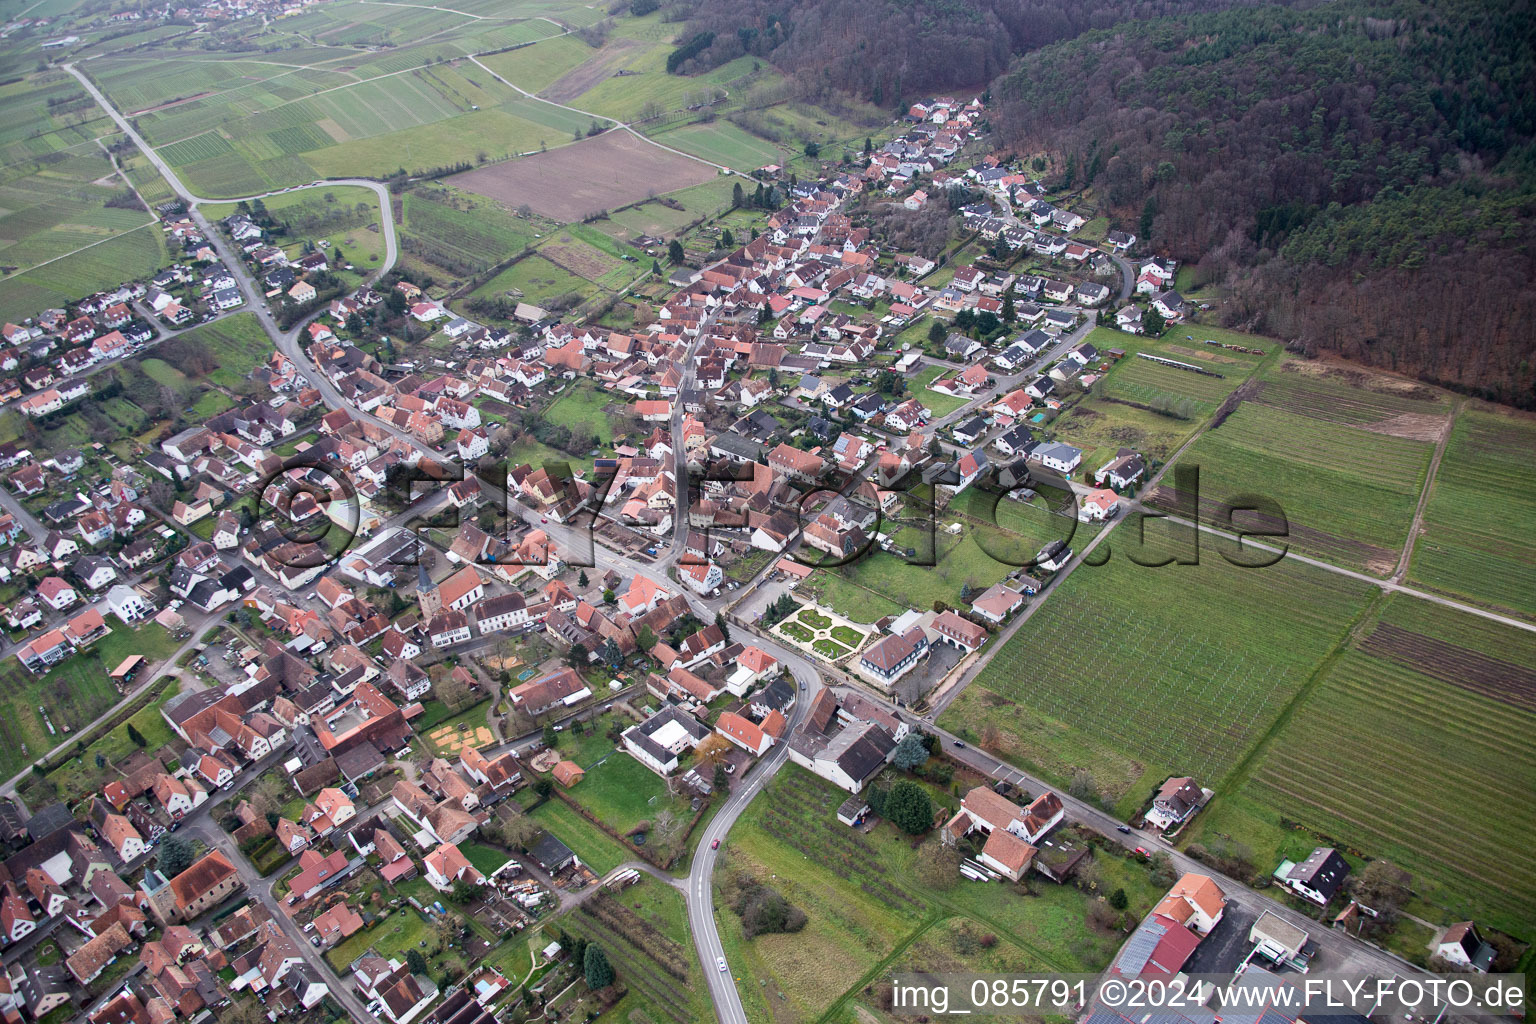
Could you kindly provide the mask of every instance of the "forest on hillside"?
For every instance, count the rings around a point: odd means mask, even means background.
[[[1092,186],[1101,203],[1155,250],[1193,264],[1197,283],[1219,282],[1231,290],[1222,312],[1229,322],[1280,337],[1307,351],[1329,351],[1513,404],[1536,407],[1536,112],[1533,8],[1454,1],[1428,5],[1412,0],[1343,0],[1320,9],[1250,8],[1124,24],[1025,54],[997,85],[999,142],[1021,154],[1050,154],[1060,180],[1074,187]]]
[[[816,0],[700,0],[687,16],[687,29],[679,36],[697,45],[675,69],[687,73],[703,71],[744,55],[759,56],[828,92],[843,92],[885,107],[946,90],[981,90],[1006,70],[1013,55],[1094,29],[1110,27],[1132,17],[1144,19],[1227,8],[1234,0]],[[669,17],[682,16],[678,8],[669,8]]]

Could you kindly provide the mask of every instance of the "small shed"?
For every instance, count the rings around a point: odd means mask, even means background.
[[[865,816],[869,814],[871,809],[868,803],[856,794],[844,801],[837,811],[837,819],[843,824],[850,827],[855,827],[862,823]]]
[[[552,770],[552,774],[555,780],[568,789],[581,781],[584,776],[585,772],[575,761],[563,760],[556,764]]]

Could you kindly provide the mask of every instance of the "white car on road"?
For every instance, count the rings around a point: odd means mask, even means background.
[[[722,972],[727,972],[727,962],[723,956],[719,956],[717,959],[717,963],[718,969]]]

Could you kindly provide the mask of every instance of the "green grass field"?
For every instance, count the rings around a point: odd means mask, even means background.
[[[1536,635],[1397,594],[1327,669],[1320,682],[1261,753],[1242,786],[1228,797],[1219,796],[1191,839],[1229,834],[1254,850],[1265,872],[1281,857],[1307,852],[1323,835],[1333,843],[1390,860],[1414,874],[1415,913],[1443,924],[1473,918],[1528,940],[1536,939],[1536,818],[1511,811],[1530,804],[1536,777],[1536,640]],[[1295,833],[1285,822],[1296,821],[1317,834]],[[1424,842],[1431,830],[1444,841]]]
[[[846,794],[796,765],[785,766],[744,813],[722,848],[722,864],[716,872],[717,891],[730,874],[744,873],[769,884],[808,916],[802,932],[744,938],[738,917],[723,903],[715,910],[728,960],[736,976],[757,982],[740,986],[748,1017],[755,1020],[819,1020],[825,1013],[837,1020],[850,1000],[865,1001],[864,988],[909,962],[909,946],[940,926],[933,941],[944,944],[943,933],[963,927],[994,935],[1011,949],[1013,969],[1092,972],[1106,964],[1123,936],[1100,934],[1083,920],[1090,898],[1076,889],[1038,881],[1033,897],[997,884],[960,881],[948,889],[931,889],[919,880],[916,869],[919,854],[912,841],[883,822],[867,837],[842,826],[833,813]],[[1144,913],[1156,899],[1144,868],[1112,857],[1100,857],[1099,864],[1106,881],[1126,889],[1132,913]],[[974,950],[966,961],[974,970],[987,961]],[[954,796],[935,794],[940,805],[957,806]]]
[[[918,567],[897,556],[877,550],[846,567],[847,576],[839,580],[877,596],[900,595],[902,607],[929,608],[937,600],[955,606],[961,604],[960,590],[967,583],[976,594],[1002,579],[1013,568],[990,557],[968,531],[958,537],[941,532],[937,539],[936,565]],[[826,590],[827,602],[836,612],[856,621],[873,621],[853,612],[868,611],[857,602],[846,602],[844,588],[830,585]],[[835,578],[842,575],[842,570],[826,570],[820,575]]]
[[[681,109],[687,100],[719,87],[735,95],[752,83],[777,78],[776,74],[764,63],[744,56],[697,76],[667,75],[664,65],[670,48],[666,46],[651,46],[637,49],[634,56],[621,59],[613,71],[624,70],[631,73],[622,76],[610,74],[572,100],[567,101],[569,105],[604,116],[625,120],[638,119],[652,102],[668,112]]]
[[[1379,575],[1390,574],[1406,538],[1433,450],[1433,444],[1307,417],[1274,406],[1245,402],[1219,427],[1206,431],[1180,458],[1176,465],[1198,467],[1201,501],[1227,504],[1244,495],[1259,495],[1277,501],[1292,526],[1288,542],[1297,550]]]
[[[588,297],[595,292],[595,286],[541,256],[535,255],[522,260],[498,274],[474,292],[476,296],[492,297],[506,295],[541,305],[557,300],[569,300]]]
[[[14,659],[8,659],[0,673],[0,690],[10,711],[0,723],[0,740],[4,740],[0,754],[0,772],[8,777],[26,768],[49,750],[70,740],[71,736],[113,705],[120,697],[107,675],[122,659],[119,646],[107,644],[103,650],[92,648],[72,656],[39,677],[31,674]],[[44,711],[53,729],[52,733],[44,720]],[[113,629],[126,628],[112,620]]]
[[[1486,604],[1529,619],[1536,618],[1536,558],[1529,541],[1536,526],[1536,482],[1530,474],[1530,453],[1536,449],[1536,422],[1490,407],[1463,410],[1458,414],[1426,504],[1422,533],[1415,546],[1409,576],[1412,582],[1477,603]]]
[[[600,763],[588,768],[585,777],[567,793],[570,797],[615,831],[624,834],[646,820],[656,824],[660,814],[669,814],[676,825],[681,826],[691,815],[687,801],[671,797],[664,781],[627,753],[613,750],[609,744],[609,753]]]
[[[1001,561],[1017,566],[1029,564],[1049,541],[1060,539],[1075,547],[1086,545],[1099,530],[1102,524],[1078,522],[1066,495],[1055,488],[1040,488],[1034,502],[1022,502],[973,486],[950,501],[949,510],[967,517],[967,528],[981,548]],[[1065,510],[1068,514],[1060,514],[1053,509]]]
[[[556,797],[548,801],[533,812],[532,818],[557,837],[576,853],[582,862],[599,875],[604,875],[632,857],[629,851]]]
[[[1137,566],[1126,555],[1128,523],[1108,539],[1114,551],[1106,565],[1078,568],[993,659],[943,716],[940,723],[1065,786],[1077,771],[1087,771],[1108,803],[1132,811],[1153,787],[1170,774],[1189,774],[1215,789],[1263,735],[1336,645],[1371,594],[1368,586],[1286,560],[1264,570],[1234,568],[1206,540],[1197,565]]]
[[[592,55],[592,49],[573,36],[566,35],[553,38],[511,51],[479,58],[481,62],[509,81],[530,92],[539,92]]]
[[[653,134],[654,138],[663,144],[743,172],[749,173],[765,165],[783,163],[784,155],[780,148],[760,137],[749,133],[730,121],[718,120],[705,124],[692,124]]]
[[[569,387],[545,410],[543,417],[551,422],[564,426],[571,430],[596,435],[603,445],[612,445],[613,434],[608,415],[604,410],[615,403],[617,396],[590,382],[579,381]]]
[[[609,218],[596,222],[595,227],[619,240],[628,240],[642,234],[665,236],[676,234],[685,226],[700,217],[720,211],[729,205],[732,193],[732,182],[721,178],[669,193],[666,198],[681,205],[683,209],[673,209],[654,199],[612,213]]]
[[[927,386],[939,377],[952,372],[948,367],[937,365],[924,366],[908,383],[909,392],[936,417],[942,417],[968,404],[971,399],[954,396],[931,390]]]

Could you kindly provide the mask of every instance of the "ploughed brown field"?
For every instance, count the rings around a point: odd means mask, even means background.
[[[713,179],[717,172],[705,163],[660,149],[623,130],[612,130],[603,135],[554,150],[473,170],[450,178],[451,183],[515,207],[526,204],[539,214],[561,222],[578,221],[598,211],[610,209]]]

